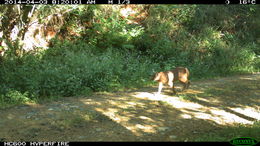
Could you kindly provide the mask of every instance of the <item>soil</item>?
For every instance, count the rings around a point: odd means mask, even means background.
[[[110,93],[103,92],[94,94],[86,97],[66,97],[58,100],[40,104],[34,104],[30,103],[0,110],[0,141],[192,141],[202,134],[206,134],[224,127],[239,124],[251,125],[256,121],[260,121],[260,74],[241,75],[203,80],[191,82],[190,89],[181,92],[181,84],[175,83],[178,95],[172,95],[171,90],[167,87],[163,88],[161,95],[156,95],[157,85],[129,91]]]

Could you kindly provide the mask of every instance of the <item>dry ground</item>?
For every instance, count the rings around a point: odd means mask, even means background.
[[[223,78],[218,78],[210,80],[193,81],[189,89],[183,92],[178,92],[178,95],[171,95],[169,88],[164,88],[161,96],[153,94],[157,91],[157,86],[149,87],[125,92],[109,93],[97,93],[88,97],[74,98],[70,97],[42,104],[28,104],[0,110],[0,141],[192,141],[204,136],[216,133],[226,127],[230,127],[240,125],[251,125],[255,122],[260,120],[260,74],[255,74],[251,75],[242,75]],[[257,139],[260,139],[259,135],[250,135]],[[180,90],[180,84],[177,84],[177,91]]]

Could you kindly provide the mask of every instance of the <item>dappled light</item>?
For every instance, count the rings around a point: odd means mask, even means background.
[[[120,124],[138,136],[148,133],[158,134],[169,122],[167,116],[171,116],[173,120],[182,121],[188,119],[192,120],[197,119],[205,120],[211,123],[224,126],[236,124],[247,124],[252,125],[255,121],[259,121],[260,119],[259,105],[256,103],[252,104],[255,106],[251,106],[238,104],[237,106],[232,103],[228,103],[224,106],[220,97],[223,96],[218,97],[219,94],[212,96],[212,92],[210,97],[207,97],[209,89],[203,87],[199,84],[197,85],[201,87],[198,90],[197,88],[189,89],[182,93],[182,92],[176,95],[168,95],[169,89],[165,89],[165,94],[156,94],[156,92],[151,92],[151,90],[148,92],[134,92],[117,97],[110,96],[106,98],[108,101],[106,105],[102,105],[103,108],[97,107],[96,110],[107,116],[114,121]],[[224,89],[226,87],[220,85],[217,89],[215,86],[218,86],[219,83],[215,82],[206,86],[209,88],[214,84],[214,88],[223,92],[226,90],[229,92],[237,92]],[[168,112],[172,112],[173,114],[162,117],[160,117]],[[132,123],[133,117],[136,121],[137,119],[136,123]],[[167,112],[161,109],[167,107]],[[150,107],[154,107],[146,111],[146,108]],[[176,89],[180,90],[179,85]],[[247,79],[242,77],[239,79]],[[258,109],[254,107],[258,105]],[[190,99],[187,97],[193,97]],[[235,97],[238,99],[240,97]],[[153,89],[156,91],[156,88]],[[142,121],[141,123],[138,121]]]
[[[118,97],[117,96],[115,100],[113,97],[110,97],[110,100],[108,100],[106,106],[103,105],[95,107],[95,110],[105,115],[114,121],[120,124],[137,136],[139,136],[143,134],[144,133],[156,133],[156,127],[159,127],[160,124],[156,120],[151,117],[147,116],[147,114],[141,114],[137,111],[133,111],[140,108],[141,109],[146,107],[145,103],[141,102],[131,102],[130,97],[127,97],[123,96],[122,98]],[[152,116],[150,112],[154,112],[161,115],[160,111],[156,110],[146,111],[148,115]],[[142,124],[137,122],[132,124],[131,120],[135,119],[143,121],[143,123]],[[88,105],[92,104],[89,102],[85,102],[83,99],[82,101]]]
[[[230,108],[230,110],[233,110],[243,115],[251,117],[251,119],[255,119],[253,120],[249,120],[227,111],[220,104],[219,107],[210,107],[205,105],[201,105],[197,103],[192,102],[185,100],[180,99],[178,96],[174,97],[163,95],[156,95],[144,92],[139,92],[141,93],[136,93],[134,96],[138,98],[142,98],[144,99],[161,101],[166,103],[178,109],[184,113],[184,114],[181,115],[182,117],[188,119],[193,117],[206,120],[210,120],[217,123],[222,125],[229,124],[239,123],[248,124],[253,124],[254,120],[260,120],[260,113],[259,109],[255,109],[250,107],[245,106],[244,108]],[[199,90],[197,93],[201,93]],[[211,102],[209,101],[203,101],[206,102]]]
[[[255,5],[224,6],[192,5],[63,5],[56,6],[39,5],[0,5],[0,136],[0,141],[197,141],[201,140],[216,141],[228,140],[238,136],[259,138],[260,123],[260,60],[259,21],[260,7]]]
[[[164,127],[174,127],[176,126],[170,122],[176,123],[173,121],[186,122],[185,120],[194,120],[194,119],[206,121],[215,125],[220,125],[224,126],[236,124],[252,124],[256,121],[260,121],[260,114],[258,104],[252,107],[247,105],[235,105],[232,103],[228,103],[224,106],[221,100],[221,98],[214,95],[214,99],[211,94],[210,98],[206,96],[207,89],[202,87],[199,82],[200,90],[195,88],[187,90],[176,95],[168,95],[169,89],[165,89],[165,93],[160,94],[156,94],[156,87],[155,89],[144,92],[137,91],[128,93],[129,94],[121,93],[116,95],[110,95],[106,97],[97,98],[96,102],[86,102],[84,98],[82,102],[89,106],[90,105],[95,107],[95,110],[105,115],[114,121],[127,129],[137,136],[143,136],[147,134],[158,134],[167,128]],[[99,103],[99,100],[106,100],[106,104],[98,105],[94,103]],[[217,82],[212,85],[217,86]],[[178,91],[180,88],[178,85],[177,87]],[[220,91],[225,89],[219,88]],[[254,107],[258,105],[258,109]],[[209,84],[208,87],[213,86]]]
[[[181,93],[181,86],[176,85],[177,95],[171,95],[170,89],[166,87],[161,94],[156,94],[157,86],[142,88],[133,91],[112,93],[100,92],[91,96],[74,98],[64,98],[55,102],[40,104],[36,103],[19,106],[13,109],[7,109],[0,114],[1,121],[0,126],[5,131],[9,131],[9,136],[0,133],[0,137],[4,137],[15,140],[24,139],[28,137],[32,140],[57,140],[102,141],[183,141],[193,139],[206,132],[218,130],[224,127],[232,127],[237,124],[244,124],[249,126],[260,120],[259,103],[259,99],[254,96],[255,90],[254,81],[258,81],[259,75],[254,75],[249,82],[244,82],[248,87],[246,92],[234,98],[230,90],[237,86],[234,82],[238,82],[253,75],[240,77],[235,77],[227,81],[223,77],[221,82],[216,82],[219,80],[209,80],[206,82],[193,82],[190,88]],[[221,91],[222,95],[212,91],[214,87],[218,87],[217,91]],[[20,129],[19,133],[13,131],[15,130]],[[249,100],[249,102],[245,102],[244,98]],[[6,123],[3,128],[2,123]],[[59,136],[62,131],[63,136]]]

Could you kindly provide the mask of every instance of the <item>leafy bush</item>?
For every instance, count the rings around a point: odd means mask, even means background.
[[[156,67],[156,63],[152,63],[147,57],[145,58],[141,57],[140,53],[117,51],[109,48],[107,52],[96,54],[90,53],[88,48],[76,49],[77,45],[74,46],[67,44],[63,50],[59,47],[50,49],[38,55],[27,54],[21,58],[14,60],[6,60],[3,65],[4,69],[0,71],[2,75],[2,82],[5,86],[1,89],[1,93],[6,96],[9,89],[13,88],[22,93],[26,93],[30,98],[40,97],[61,96],[72,96],[84,94],[85,95],[90,93],[93,91],[110,91],[125,87],[129,87],[135,85],[142,85],[146,84],[151,75],[152,71]],[[69,45],[70,49],[67,49]]]
[[[259,51],[260,51],[258,27],[260,23],[258,19],[255,19],[260,13],[258,6],[229,6],[183,5],[179,6],[173,5],[143,5],[137,6],[147,13],[147,16],[143,20],[136,24],[128,24],[128,18],[122,18],[119,13],[120,6],[109,7],[105,6],[58,6],[59,10],[67,7],[73,9],[64,15],[64,24],[59,33],[66,32],[66,39],[62,40],[56,38],[52,40],[50,48],[44,51],[35,51],[35,54],[25,53],[16,54],[15,49],[7,51],[5,55],[0,57],[0,80],[1,84],[0,93],[1,101],[5,102],[10,99],[10,101],[23,101],[28,98],[32,99],[40,97],[44,98],[49,97],[66,96],[87,95],[97,91],[113,91],[121,88],[138,87],[149,84],[151,76],[154,72],[168,70],[178,66],[184,66],[189,68],[191,73],[191,78],[203,78],[207,77],[227,75],[231,73],[260,71]],[[81,34],[78,36],[69,36],[69,27],[73,33]],[[43,8],[54,10],[54,7],[47,6]],[[42,14],[46,10],[42,10]]]
[[[9,106],[12,105],[28,102],[32,102],[32,101],[29,97],[29,96],[28,92],[22,93],[16,90],[11,90],[11,89],[4,94],[6,95],[0,95],[0,108],[4,108]]]

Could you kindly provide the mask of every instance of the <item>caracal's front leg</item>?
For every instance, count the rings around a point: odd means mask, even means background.
[[[163,83],[161,82],[159,82],[159,85],[157,94],[161,94],[162,89],[163,87]]]

